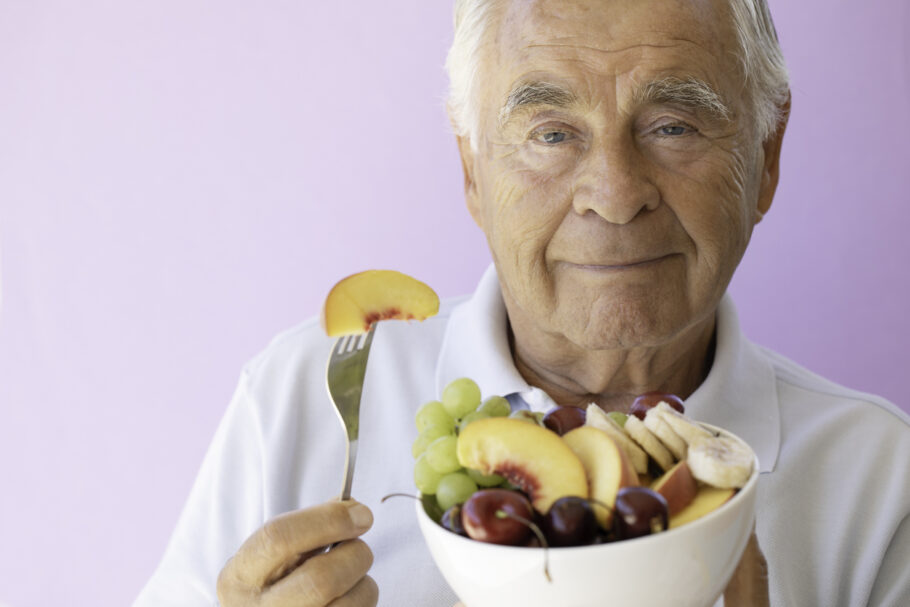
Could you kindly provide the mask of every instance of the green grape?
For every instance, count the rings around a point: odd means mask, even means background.
[[[466,472],[469,477],[480,487],[493,487],[501,485],[505,480],[505,478],[497,474],[484,474],[477,470],[471,469],[467,469]]]
[[[627,414],[617,411],[611,411],[606,414],[615,421],[620,427],[624,427],[625,424],[628,417]]]
[[[414,472],[414,479],[417,489],[423,494],[436,494],[438,484],[443,475],[435,471],[428,463],[426,453],[420,455],[415,463]]]
[[[415,420],[418,431],[421,432],[430,426],[438,426],[445,427],[453,431],[455,426],[455,419],[447,413],[446,409],[440,401],[429,401],[421,406],[417,411],[415,415]]]
[[[482,403],[478,409],[478,411],[486,412],[490,417],[504,417],[510,415],[511,411],[511,407],[507,399],[501,396],[491,396]]]
[[[450,416],[456,419],[459,419],[476,409],[480,403],[481,399],[481,392],[477,384],[472,380],[468,378],[461,378],[451,381],[443,390],[441,399],[443,405]]]
[[[440,437],[452,435],[453,430],[447,428],[442,426],[432,425],[425,428],[416,438],[412,444],[412,454],[415,459],[424,452],[427,446],[435,440]]]
[[[420,500],[422,505],[427,515],[438,524],[440,524],[444,513],[439,507],[435,495],[429,494],[422,494]]]
[[[489,418],[491,416],[487,413],[479,410],[476,410],[464,416],[458,423],[458,427],[459,431],[463,430],[465,426],[474,421],[481,419]]]
[[[444,511],[449,509],[452,505],[464,503],[472,494],[478,490],[477,484],[466,474],[462,472],[456,472],[445,475],[439,480],[436,492],[436,498],[439,505]]]
[[[516,410],[509,415],[510,418],[516,419],[538,425],[543,425],[542,420],[544,414],[539,412],[534,412],[527,410]]]
[[[457,437],[450,435],[438,438],[428,445],[425,451],[426,461],[438,474],[447,474],[458,470],[462,467],[458,460],[456,452]]]

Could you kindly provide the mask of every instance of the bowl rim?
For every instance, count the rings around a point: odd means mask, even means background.
[[[547,549],[560,551],[571,550],[619,550],[621,546],[626,546],[633,542],[640,546],[644,545],[648,542],[662,541],[666,537],[684,531],[691,533],[700,526],[709,525],[712,520],[727,511],[736,504],[746,499],[749,494],[754,492],[761,472],[758,457],[754,450],[750,447],[753,453],[753,470],[745,485],[737,491],[733,497],[719,507],[706,515],[677,527],[655,534],[618,541],[607,542],[602,544],[594,544],[575,546],[552,546]],[[451,541],[460,542],[469,542],[473,544],[498,549],[517,551],[527,551],[529,547],[488,543],[462,536],[447,530],[429,516],[424,508],[423,495],[418,492],[418,499],[415,505],[417,516],[440,531],[451,536]],[[710,424],[697,422],[702,426],[712,431],[717,435],[722,435],[739,441],[749,446],[743,439],[731,432]]]

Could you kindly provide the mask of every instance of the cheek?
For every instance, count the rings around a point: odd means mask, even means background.
[[[571,193],[557,171],[543,171],[536,167],[530,167],[519,152],[498,160],[490,173],[496,176],[486,189],[484,208],[486,232],[491,246],[500,262],[508,260],[513,267],[543,271],[546,247],[561,223],[570,204]]]
[[[694,247],[694,256],[690,264],[689,282],[700,294],[725,288],[745,251],[752,233],[752,211],[755,202],[756,186],[747,154],[732,152],[724,156],[706,160],[698,172],[687,180],[686,187],[667,190],[675,193],[678,204],[672,205],[679,221]]]
[[[731,152],[723,157],[706,160],[690,183],[689,192],[682,199],[686,201],[685,206],[678,208],[677,213],[679,220],[695,245],[699,265],[713,276],[729,271],[730,266],[735,267],[745,249],[751,234],[751,207],[748,202],[754,195],[754,186],[751,182],[746,154]]]
[[[725,166],[726,170],[720,171],[721,178],[717,186],[718,214],[717,221],[719,225],[713,226],[715,233],[723,236],[727,245],[724,252],[728,255],[727,260],[735,259],[734,265],[736,265],[744,252],[751,236],[753,211],[755,207],[757,191],[756,173],[751,166],[751,157],[740,150],[732,154]]]

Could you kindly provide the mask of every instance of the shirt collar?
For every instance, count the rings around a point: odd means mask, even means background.
[[[528,391],[530,387],[515,367],[509,346],[507,317],[495,268],[492,263],[482,277],[473,296],[452,311],[443,341],[436,370],[436,393],[440,394],[447,383],[459,377],[470,377],[478,383],[484,395],[505,395]]]
[[[776,463],[780,442],[780,419],[774,370],[758,348],[742,335],[734,303],[726,294],[718,307],[716,328],[717,334],[714,361],[706,380],[686,401],[687,414],[694,419],[718,426],[739,436],[752,446],[758,456],[762,473],[772,471]],[[552,399],[543,391],[528,384],[515,367],[509,345],[507,317],[495,269],[492,264],[483,275],[473,296],[452,311],[440,352],[436,370],[436,393],[440,394],[448,382],[459,377],[470,377],[478,383],[484,395],[508,395],[517,393],[534,411],[545,411],[553,405]]]
[[[750,342],[741,331],[737,312],[730,296],[725,294],[716,313],[716,344],[713,364],[706,379],[685,402],[687,416],[711,424],[732,432],[747,442],[758,455],[761,473],[775,470],[780,444],[780,414],[775,371],[758,347]]]

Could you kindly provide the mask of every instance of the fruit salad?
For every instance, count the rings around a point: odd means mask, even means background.
[[[747,444],[730,436],[720,435],[687,417],[682,399],[670,394],[648,393],[636,398],[628,413],[605,412],[593,403],[586,408],[556,407],[544,415],[524,410],[512,412],[508,400],[496,395],[483,399],[479,386],[469,378],[459,378],[446,385],[439,400],[427,402],[418,409],[415,419],[419,434],[412,444],[415,483],[429,515],[449,531],[478,541],[519,546],[575,546],[623,540],[661,532],[700,518],[727,502],[752,476],[755,456]]]

